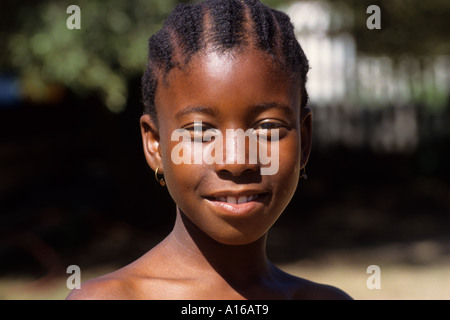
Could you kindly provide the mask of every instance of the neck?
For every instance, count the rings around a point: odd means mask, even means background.
[[[243,245],[227,245],[216,241],[202,231],[194,224],[177,208],[177,215],[174,228],[167,240],[171,242],[172,248],[176,250],[176,254],[182,257],[183,265],[192,267],[199,274],[211,274],[219,276],[232,286],[246,286],[252,283],[257,283],[269,276],[269,263],[266,257],[266,235],[251,243]]]

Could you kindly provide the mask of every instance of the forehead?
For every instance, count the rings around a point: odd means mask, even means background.
[[[159,81],[155,99],[158,116],[166,113],[171,114],[177,106],[181,107],[191,104],[198,104],[214,106],[220,105],[239,106],[245,106],[245,104],[258,103],[280,102],[290,105],[294,108],[300,107],[300,87],[297,82],[287,75],[274,61],[272,57],[258,50],[251,51],[247,50],[243,52],[232,52],[220,53],[212,51],[194,56],[187,65],[172,69],[165,81]]]

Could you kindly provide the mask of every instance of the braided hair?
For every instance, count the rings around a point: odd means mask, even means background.
[[[291,77],[300,80],[301,86],[301,108],[305,107],[308,101],[308,96],[306,88],[306,76],[309,69],[308,61],[300,45],[295,38],[293,27],[288,16],[284,13],[268,7],[256,0],[208,0],[195,4],[179,4],[172,12],[166,20],[161,30],[149,39],[149,49],[147,66],[142,79],[142,98],[144,106],[144,114],[148,114],[156,120],[155,96],[159,78],[165,79],[171,69],[189,63],[190,58],[208,46],[217,52],[224,52],[239,49],[244,49],[251,45],[273,57],[274,61]],[[179,57],[184,57],[182,62]]]

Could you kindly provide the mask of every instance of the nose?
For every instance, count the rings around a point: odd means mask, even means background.
[[[233,176],[238,176],[252,172],[259,172],[260,166],[258,162],[257,148],[257,143],[255,139],[249,136],[244,136],[246,135],[239,131],[229,131],[232,133],[226,135],[225,142],[223,145],[223,161],[215,164],[215,168],[218,173],[226,174],[230,174]]]
[[[221,174],[227,174],[236,177],[249,173],[259,172],[259,165],[255,164],[243,163],[245,164],[231,163],[223,163],[221,164],[216,164],[216,172],[220,173]]]

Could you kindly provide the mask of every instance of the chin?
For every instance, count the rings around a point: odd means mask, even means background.
[[[257,241],[263,237],[264,237],[266,233],[258,234],[250,234],[242,232],[236,230],[234,233],[230,234],[231,233],[227,234],[216,235],[212,236],[213,239],[218,242],[224,245],[241,246],[248,245]]]

